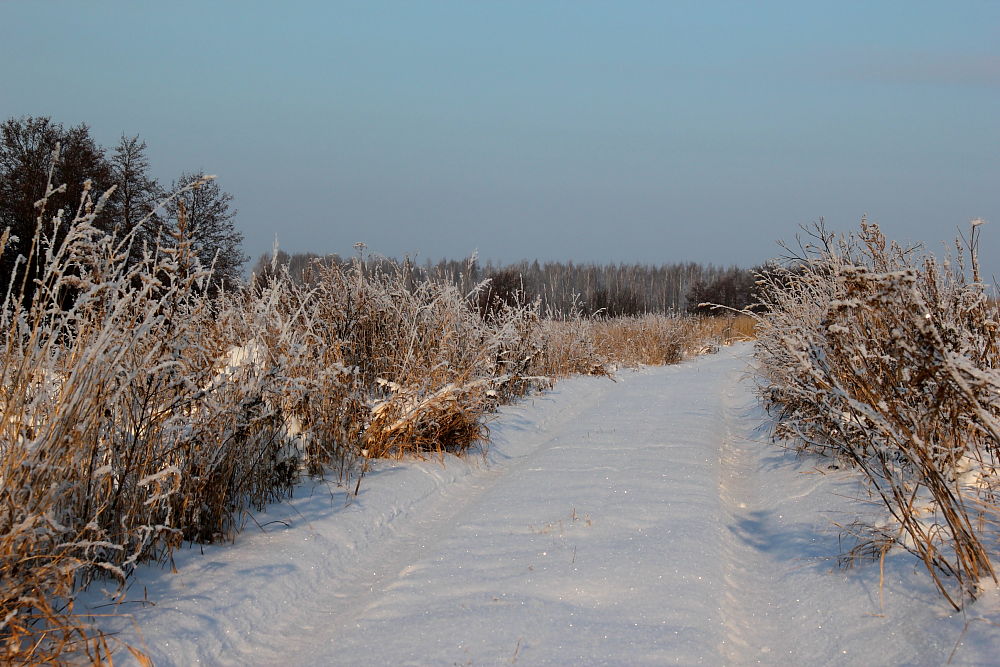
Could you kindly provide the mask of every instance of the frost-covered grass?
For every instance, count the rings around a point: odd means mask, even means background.
[[[850,528],[860,539],[846,560],[864,557],[879,559],[896,546],[914,553],[925,565],[940,593],[957,609],[998,580],[993,560],[997,555],[1000,419],[1000,343],[997,307],[979,281],[977,255],[978,223],[960,253],[971,252],[972,281],[966,279],[960,259],[957,267],[888,242],[876,225],[863,223],[859,233],[837,238],[818,226],[789,271],[762,275],[762,293],[771,311],[758,324],[757,354],[762,376],[763,396],[780,418],[777,435],[796,439],[803,448],[826,451],[850,462],[866,476],[873,496],[889,510],[884,523]]]
[[[446,451],[461,452],[487,437],[486,417],[497,405],[570,372],[609,372],[609,364],[670,363],[720,337],[697,319],[650,316],[621,322],[585,320],[555,323],[540,318],[538,304],[508,304],[485,317],[474,307],[475,295],[461,294],[452,281],[414,281],[392,267],[372,272],[362,260],[347,266],[315,265],[316,279],[301,286],[278,265],[249,287],[233,293],[209,294],[210,267],[201,266],[191,249],[182,208],[175,230],[133,262],[132,235],[103,232],[96,223],[107,194],[93,198],[88,188],[75,214],[46,211],[48,195],[41,199],[33,256],[22,260],[0,311],[0,634],[4,661],[30,663],[52,660],[71,650],[99,663],[109,655],[114,640],[93,631],[74,614],[74,595],[97,576],[124,583],[142,561],[172,562],[172,554],[184,541],[213,542],[228,539],[245,524],[249,511],[288,494],[301,474],[328,475],[355,492],[370,459]]]
[[[72,616],[74,592],[97,575],[124,581],[138,562],[166,558],[184,540],[217,540],[237,527],[242,509],[279,497],[295,478],[297,450],[290,417],[316,382],[316,373],[302,374],[311,365],[303,328],[292,325],[294,311],[276,305],[296,295],[276,289],[209,299],[206,294],[208,271],[197,265],[185,235],[183,214],[178,233],[144,255],[141,263],[126,263],[132,238],[104,233],[94,225],[106,195],[94,203],[87,191],[72,221],[60,210],[50,222],[43,197],[32,259],[20,262],[20,280],[34,280],[37,287],[31,300],[23,298],[24,289],[8,291],[0,316],[0,632],[7,661],[33,662],[53,658],[68,649],[82,650],[96,660],[107,650],[105,638],[90,635]]]

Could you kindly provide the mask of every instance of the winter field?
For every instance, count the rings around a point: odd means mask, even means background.
[[[411,263],[359,256],[348,262],[313,262],[299,281],[275,257],[264,274],[230,290],[196,256],[185,206],[152,244],[97,224],[111,191],[95,198],[86,184],[76,213],[46,213],[54,187],[41,200],[31,256],[17,254],[0,313],[0,635],[6,662],[76,661],[205,664],[750,663],[995,663],[1000,500],[1000,314],[980,276],[977,221],[945,261],[890,241],[871,223],[846,236],[811,227],[781,262],[759,268],[753,287],[753,310],[717,318],[657,312],[617,318],[604,311],[547,312],[516,283],[463,276],[414,272]]]
[[[752,357],[750,344],[738,344],[675,366],[623,370],[614,378],[576,377],[503,409],[490,426],[493,442],[484,454],[425,461],[377,462],[354,499],[334,484],[306,482],[296,488],[294,498],[260,511],[233,545],[187,546],[174,554],[177,571],[146,565],[133,575],[124,604],[109,608],[97,593],[87,597],[105,632],[146,652],[156,664],[351,664],[945,664],[995,664],[1000,637],[1000,597],[992,590],[961,612],[954,612],[934,589],[919,560],[900,550],[877,562],[842,568],[836,557],[845,551],[840,526],[868,510],[878,515],[856,473],[815,455],[800,455],[773,444],[747,372]]]

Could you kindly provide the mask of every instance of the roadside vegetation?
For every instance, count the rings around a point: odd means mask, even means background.
[[[880,560],[893,548],[907,549],[923,563],[939,592],[956,610],[997,582],[998,506],[1000,451],[1000,318],[980,275],[978,257],[979,221],[974,221],[970,235],[957,241],[955,258],[942,262],[916,248],[889,242],[876,225],[863,221],[860,230],[845,237],[832,234],[819,223],[789,252],[787,266],[760,274],[758,294],[767,312],[759,317],[756,347],[763,398],[776,417],[775,435],[796,442],[801,449],[825,453],[860,470],[874,499],[888,510],[884,521],[849,527],[857,542],[845,561]]]
[[[4,292],[0,316],[0,639],[5,663],[37,663],[80,654],[94,662],[108,660],[115,645],[74,612],[74,595],[96,578],[124,585],[138,564],[155,560],[169,566],[172,552],[186,541],[213,542],[231,538],[249,519],[249,512],[288,494],[302,474],[323,475],[355,494],[372,458],[461,453],[488,441],[487,415],[499,405],[571,373],[611,374],[617,366],[675,362],[746,333],[732,316],[712,321],[688,315],[649,313],[616,318],[579,309],[546,317],[539,298],[516,288],[501,294],[491,279],[419,274],[409,264],[358,256],[348,262],[312,261],[305,281],[275,256],[248,285],[212,279],[217,254],[207,259],[200,252],[192,214],[204,192],[217,194],[209,177],[192,178],[130,226],[106,224],[104,215],[116,196],[86,180],[72,208],[63,199],[66,189],[52,184],[61,158],[55,149],[42,195],[35,205],[35,230],[29,237],[3,233]]]

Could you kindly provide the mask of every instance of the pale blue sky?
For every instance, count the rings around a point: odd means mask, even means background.
[[[769,3],[524,1],[402,2],[144,2],[0,0],[0,116],[47,115],[64,124],[89,123],[98,142],[111,146],[123,131],[146,139],[156,175],[167,183],[184,169],[217,173],[222,187],[234,194],[248,254],[256,258],[277,237],[285,250],[348,253],[358,240],[382,255],[458,258],[478,249],[483,258],[755,264],[777,253],[775,241],[823,215],[834,228],[851,229],[865,212],[896,238],[926,241],[936,249],[972,217],[986,217],[985,264],[1000,271],[1000,2],[889,2]]]

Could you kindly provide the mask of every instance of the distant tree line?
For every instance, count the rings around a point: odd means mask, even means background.
[[[232,198],[212,179],[192,188],[184,187],[202,180],[205,174],[184,172],[167,186],[153,178],[146,143],[137,136],[122,136],[116,146],[106,150],[93,139],[86,123],[68,128],[45,117],[10,118],[0,125],[0,233],[9,228],[9,242],[0,254],[0,299],[14,282],[29,300],[34,288],[32,280],[44,248],[32,247],[38,230],[50,249],[56,249],[65,237],[66,225],[57,225],[58,211],[64,223],[72,219],[81,205],[86,181],[96,197],[113,186],[114,190],[95,223],[104,230],[135,235],[127,261],[138,262],[148,255],[187,241],[203,266],[213,266],[210,290],[231,289],[240,284],[242,267],[248,258],[242,252],[243,235],[236,229]],[[760,270],[689,263],[653,264],[609,264],[525,261],[505,265],[473,259],[417,263],[405,258],[402,262],[371,256],[351,258],[279,251],[277,257],[261,256],[254,269],[255,281],[266,281],[276,265],[285,265],[295,281],[310,282],[315,261],[344,265],[361,260],[370,270],[403,271],[408,282],[430,278],[454,281],[484,316],[509,303],[540,301],[543,312],[550,315],[621,316],[657,312],[719,313],[710,304],[742,309],[755,304],[755,272]],[[51,194],[44,217],[37,206],[51,177],[52,187],[62,188]]]
[[[57,225],[54,219],[59,211],[64,222],[72,220],[81,205],[85,182],[91,183],[95,201],[106,189],[116,188],[95,221],[102,230],[135,234],[128,261],[140,262],[143,255],[179,243],[183,237],[204,266],[214,266],[210,289],[229,288],[239,283],[242,267],[248,258],[242,253],[242,235],[235,227],[236,210],[232,206],[233,197],[210,180],[160,204],[166,196],[204,178],[203,173],[183,173],[166,187],[151,175],[146,143],[137,136],[122,136],[116,146],[106,150],[93,139],[86,123],[68,128],[45,117],[10,118],[0,125],[0,231],[10,229],[10,238],[0,257],[0,294],[6,294],[11,281],[16,281],[15,291],[24,283],[25,298],[30,299],[34,288],[31,279],[37,269],[41,248],[31,248],[38,226],[49,247],[55,250],[66,236],[66,225]],[[36,204],[45,194],[50,175],[52,188],[66,187],[52,194],[43,219]],[[180,209],[185,210],[185,229],[177,228]]]
[[[377,257],[345,258],[335,254],[327,255],[278,251],[276,258],[269,253],[259,258],[253,269],[254,281],[267,281],[275,266],[286,266],[293,280],[308,284],[316,275],[312,269],[317,261],[345,266],[363,260],[367,271],[406,272],[410,281],[429,278],[450,280],[468,295],[482,314],[493,312],[505,303],[528,302],[539,299],[544,313],[556,316],[566,316],[575,312],[585,316],[623,316],[650,313],[688,312],[703,314],[720,314],[724,311],[711,307],[717,305],[738,309],[750,308],[755,302],[755,275],[761,268],[720,267],[695,263],[652,264],[609,264],[524,261],[512,264],[479,263],[476,259],[428,261],[419,266],[407,258],[401,261]],[[473,295],[475,287],[487,280],[485,288]]]

